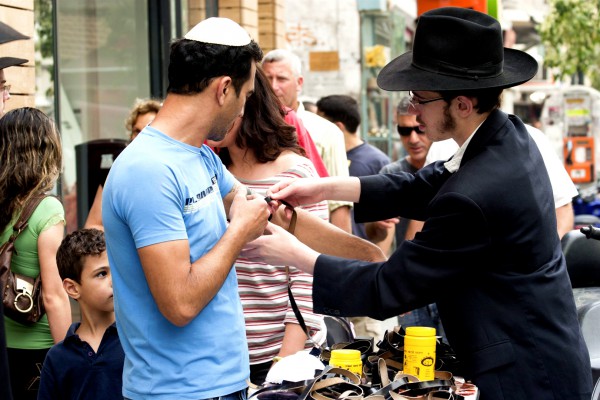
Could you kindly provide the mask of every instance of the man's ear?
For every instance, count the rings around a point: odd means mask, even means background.
[[[458,111],[460,115],[465,116],[469,115],[475,111],[473,102],[473,98],[468,97],[464,96],[458,96],[456,99],[455,97],[457,110]]]
[[[233,88],[232,81],[231,77],[227,76],[223,76],[217,79],[216,86],[216,92],[217,102],[222,106],[225,102],[225,97],[234,90]]]
[[[297,76],[297,91],[299,95],[302,91],[303,85],[303,76],[299,76],[298,78]]]
[[[73,280],[69,278],[67,278],[63,280],[63,287],[66,292],[67,292],[68,296],[76,300],[80,297],[79,284]]]
[[[346,130],[345,127],[343,123],[338,121],[339,122],[334,122],[335,125],[343,132],[347,131]]]

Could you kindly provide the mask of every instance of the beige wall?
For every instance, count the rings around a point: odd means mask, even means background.
[[[219,0],[219,16],[228,18],[237,22],[247,30],[253,39],[257,41],[265,53],[268,51],[285,45],[285,26],[284,22],[285,0]],[[206,18],[206,13],[205,0],[189,0],[188,4],[189,10],[189,26],[191,27]]]
[[[259,44],[265,53],[273,49],[285,47],[285,0],[258,0],[258,6]]]
[[[11,99],[7,102],[6,111],[23,106],[28,106],[33,107],[35,103],[35,69],[34,54],[35,54],[33,37],[34,33],[34,23],[33,0],[0,0],[0,21],[4,22],[21,33],[30,37],[28,40],[19,40],[6,43],[0,45],[0,57],[8,56],[28,59],[30,61],[21,66],[10,67],[5,69],[5,76],[8,84],[12,85],[11,94]]]

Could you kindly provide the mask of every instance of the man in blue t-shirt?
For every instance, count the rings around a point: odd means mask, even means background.
[[[103,194],[103,215],[109,260],[113,274],[116,321],[125,355],[123,378],[123,397],[128,398],[179,399],[244,398],[249,370],[243,314],[237,291],[236,273],[231,268],[241,249],[247,242],[260,236],[266,227],[270,211],[262,197],[246,196],[246,191],[225,169],[217,156],[203,144],[207,139],[222,140],[236,119],[242,115],[246,99],[253,91],[256,66],[263,52],[243,28],[229,19],[213,18],[203,21],[171,45],[168,93],[162,108],[154,120],[119,156],[110,171]]]

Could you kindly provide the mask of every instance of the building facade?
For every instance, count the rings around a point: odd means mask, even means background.
[[[169,44],[204,18],[215,16],[231,18],[244,26],[265,51],[283,47],[294,51],[302,60],[305,83],[302,95],[312,101],[329,94],[347,94],[356,97],[361,105],[363,120],[361,136],[394,158],[398,157],[393,114],[398,95],[382,91],[374,84],[379,68],[411,47],[417,9],[417,0],[334,0],[328,1],[248,0],[0,0],[0,19],[31,38],[0,45],[0,54],[30,59],[24,66],[7,68],[5,74],[13,87],[7,109],[25,106],[36,106],[55,118],[61,133],[64,147],[64,169],[57,190],[67,210],[68,232],[83,225],[98,182],[90,177],[96,170],[109,170],[114,155],[100,154],[97,165],[88,165],[94,153],[104,153],[103,146],[94,147],[98,141],[126,140],[125,119],[136,98],[162,98],[166,95]]]

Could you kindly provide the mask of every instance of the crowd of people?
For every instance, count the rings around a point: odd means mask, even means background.
[[[246,399],[249,382],[260,385],[278,359],[322,345],[326,334],[324,315],[344,316],[352,320],[358,335],[381,339],[382,320],[396,316],[403,325],[431,326],[454,349],[464,366],[465,377],[480,387],[480,399],[590,398],[592,388],[589,357],[580,329],[559,238],[573,226],[572,198],[577,192],[543,134],[500,110],[502,90],[529,81],[537,71],[537,62],[524,52],[503,48],[500,24],[487,15],[468,9],[448,7],[425,12],[419,19],[413,49],[390,62],[377,77],[383,90],[408,92],[396,109],[395,121],[404,156],[395,161],[359,137],[360,107],[352,96],[336,94],[320,98],[313,113],[298,98],[304,80],[298,56],[281,48],[266,54],[241,26],[226,18],[207,18],[171,44],[166,98],[136,101],[126,121],[130,142],[115,161],[90,210],[85,227],[65,235],[65,212],[58,198],[47,196],[33,213],[10,266],[13,271],[42,278],[46,315],[35,325],[23,325],[5,316],[0,322],[0,373],[8,384],[0,388],[1,398],[26,399]],[[17,108],[0,117],[0,157],[6,165],[0,175],[0,244],[7,241],[22,210],[31,197],[51,191],[63,166],[60,134],[51,119],[34,108]],[[10,91],[2,69],[28,60],[0,58],[2,111]],[[78,303],[82,320],[72,321],[69,298]],[[290,295],[299,306],[294,311]]]

